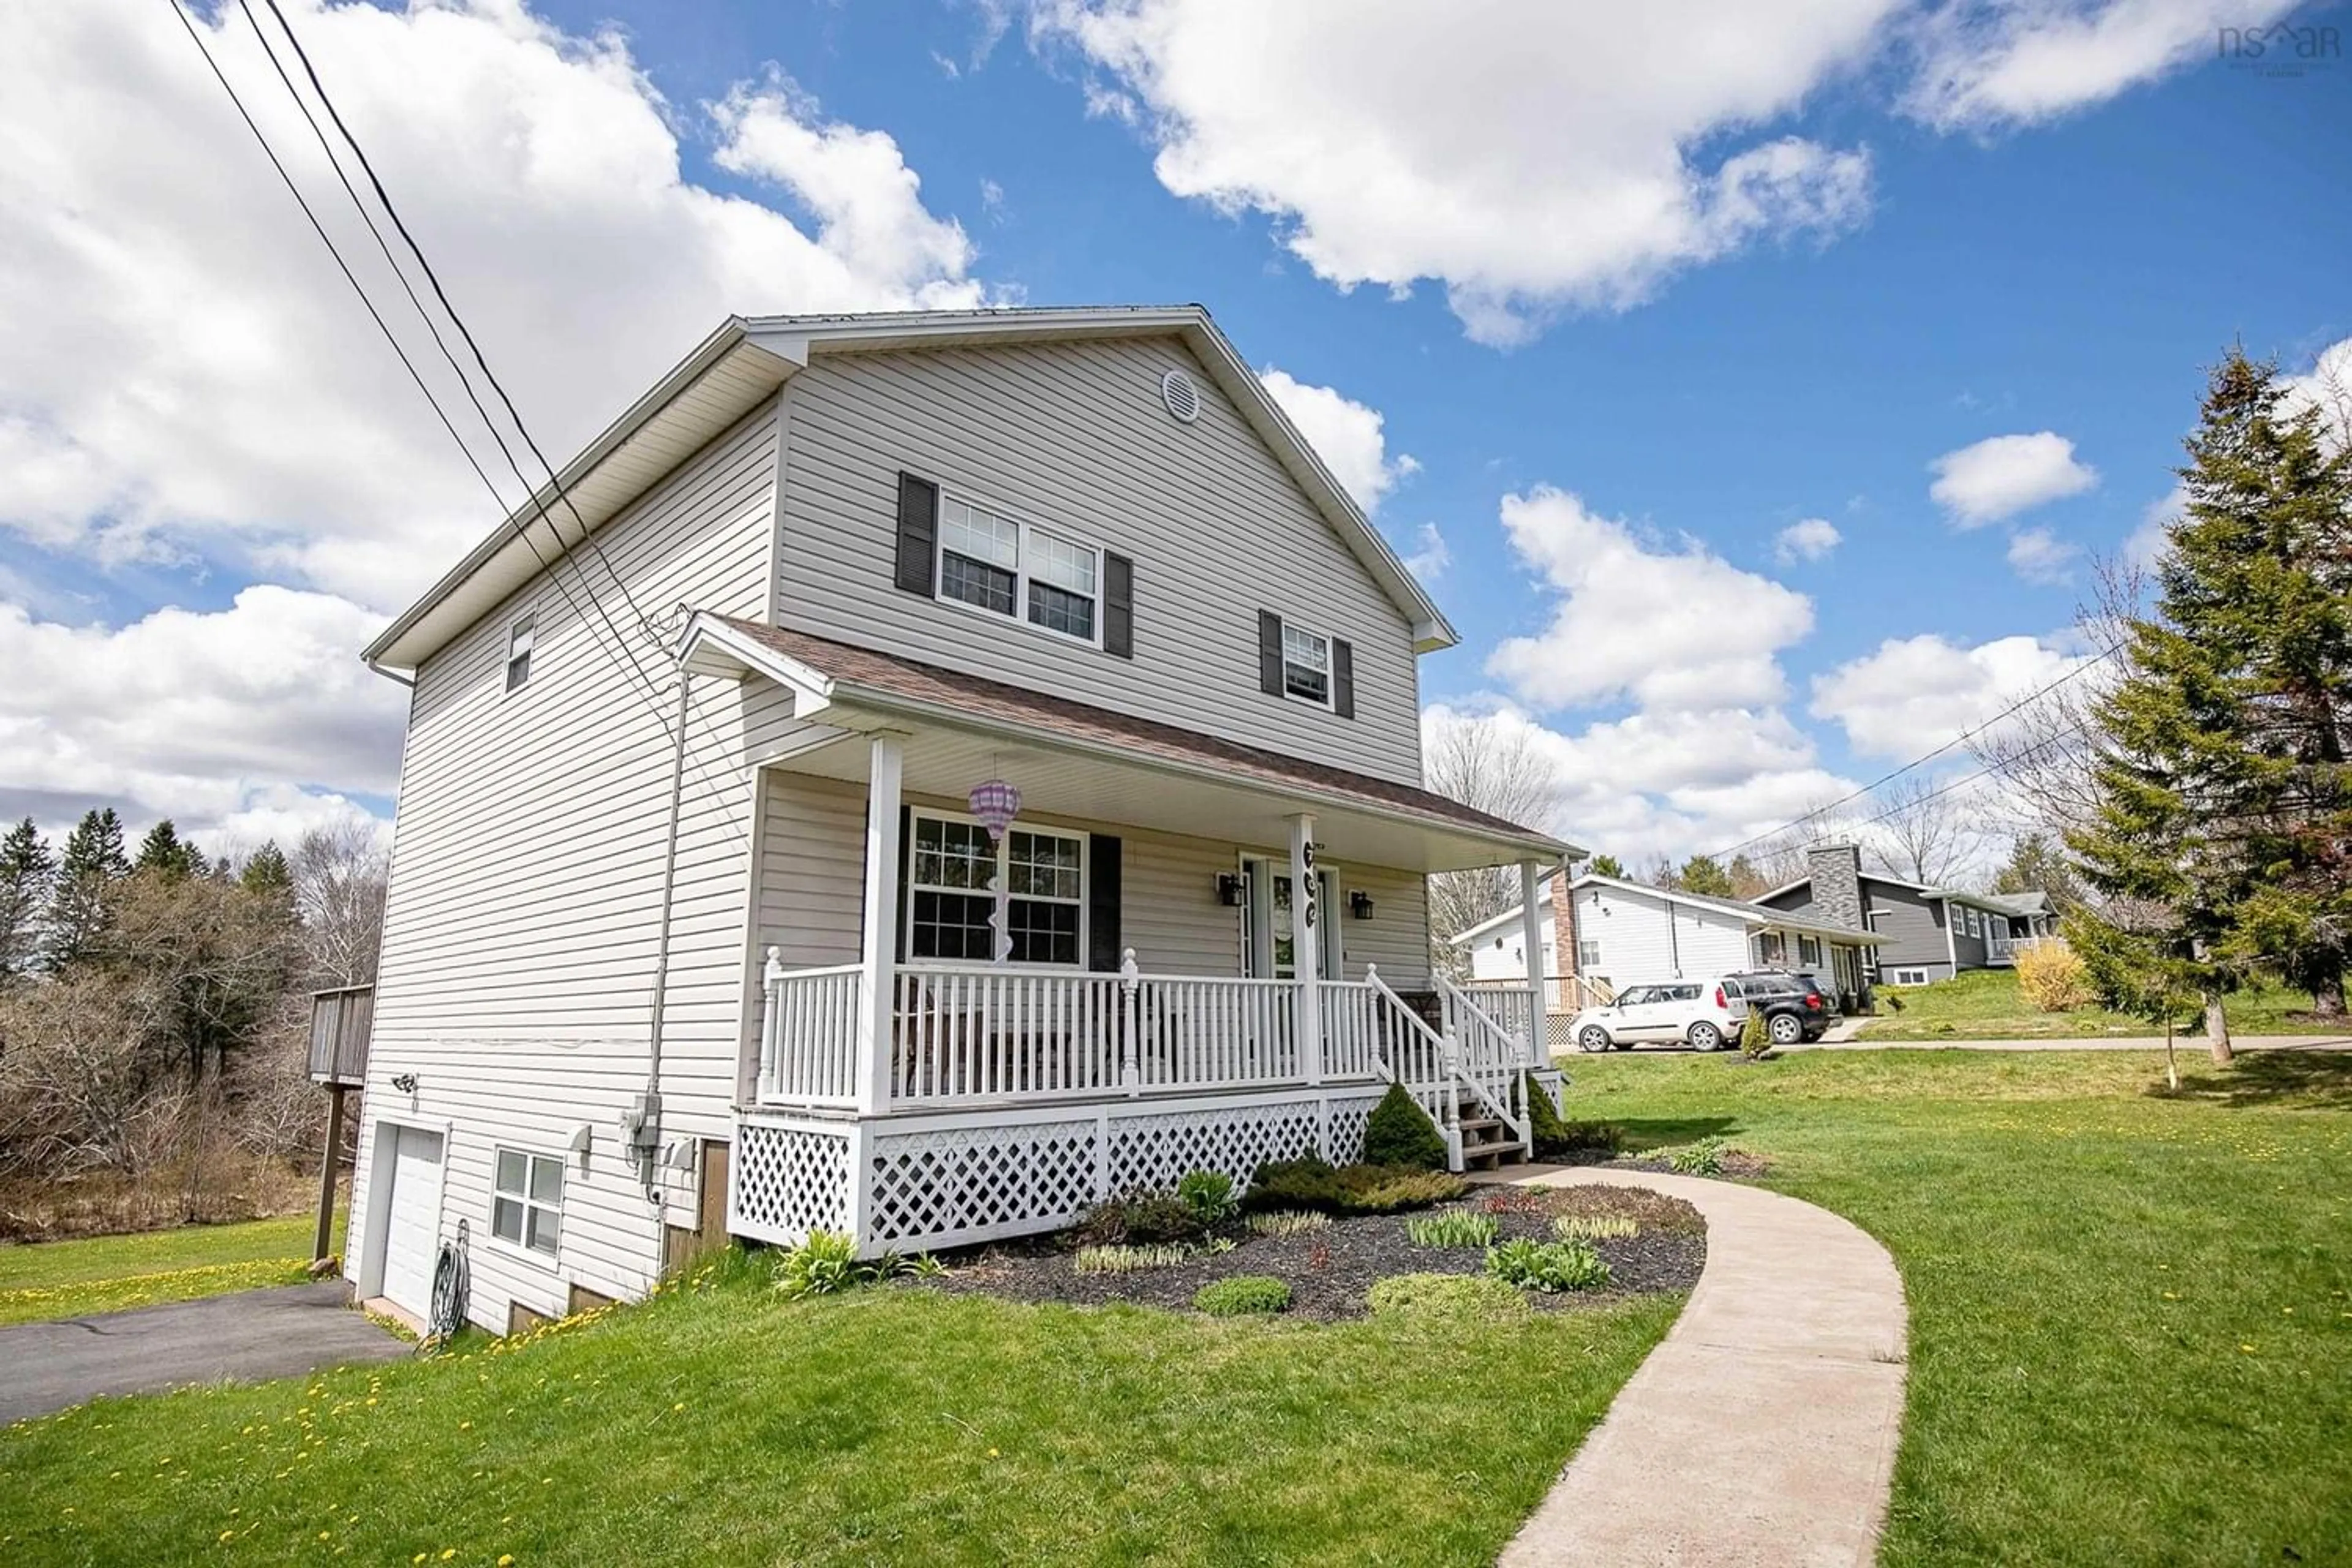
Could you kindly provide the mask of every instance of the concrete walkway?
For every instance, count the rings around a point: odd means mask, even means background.
[[[1800,1568],[1871,1563],[1885,1510],[1904,1402],[1906,1315],[1900,1279],[1886,1250],[1849,1221],[1801,1201],[1733,1183],[1659,1173],[1579,1169],[1523,1177],[1533,1184],[1640,1185],[1692,1202],[1708,1221],[1707,1263],[1677,1323],[1630,1381],[1499,1562],[1507,1568],[1552,1568],[1556,1565]]]
[[[1892,1049],[2025,1051],[2162,1051],[2166,1045],[2161,1036],[2000,1039],[1939,1038],[1928,1040],[1884,1040],[1850,1037],[1852,1030],[1862,1026],[1851,1022],[1832,1027],[1818,1042],[1775,1048],[1789,1053],[1804,1050],[1882,1050]],[[2232,1036],[2233,1052],[2352,1052],[2352,1034],[2292,1036]],[[2202,1036],[2175,1037],[2174,1049],[2185,1057],[2206,1058],[2210,1052]]]
[[[101,1315],[0,1327],[0,1424],[48,1413],[100,1395],[155,1392],[184,1384],[290,1376],[343,1363],[396,1359],[411,1352],[410,1346],[345,1304],[347,1289],[339,1281],[245,1291]]]

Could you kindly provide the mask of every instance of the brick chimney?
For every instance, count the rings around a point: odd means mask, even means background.
[[[1807,855],[1814,913],[1824,921],[1857,931],[1865,929],[1864,909],[1860,884],[1860,858],[1858,847],[1851,842],[1829,842],[1810,847]]]
[[[1570,868],[1565,864],[1554,871],[1549,883],[1554,929],[1555,973],[1562,981],[1551,987],[1552,1006],[1561,1010],[1575,1010],[1574,987],[1565,984],[1566,978],[1579,974],[1579,947]]]

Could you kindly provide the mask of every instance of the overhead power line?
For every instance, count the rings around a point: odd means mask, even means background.
[[[1961,731],[1951,739],[1845,795],[1762,833],[1756,834],[1707,858],[1720,860],[1827,816],[1850,804],[1872,795],[1887,784],[1964,744],[2057,689],[2118,655],[2125,646],[2119,642],[2105,648],[1988,719]],[[1969,779],[2005,770],[2011,763],[1982,768]],[[1893,810],[1862,819],[1864,823],[1879,821],[1894,814]],[[1948,792],[1939,788],[1922,798],[1932,799]],[[2041,749],[2039,743],[2027,752]]]

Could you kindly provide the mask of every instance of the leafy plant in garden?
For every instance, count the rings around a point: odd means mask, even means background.
[[[1250,1215],[1246,1222],[1251,1233],[1263,1237],[1282,1237],[1328,1227],[1332,1220],[1328,1214],[1310,1210],[1275,1210]]]
[[[1339,1215],[1389,1213],[1425,1206],[1460,1197],[1467,1186],[1460,1178],[1444,1172],[1362,1164],[1336,1167],[1312,1156],[1294,1161],[1270,1162],[1260,1167],[1244,1200],[1244,1206],[1255,1213],[1270,1210],[1310,1210]]]
[[[1444,1170],[1447,1162],[1446,1143],[1432,1120],[1401,1083],[1392,1083],[1375,1108],[1367,1122],[1363,1142],[1364,1163],[1435,1171]]]
[[[1549,1293],[1580,1290],[1606,1285],[1612,1270],[1588,1241],[1539,1242],[1519,1237],[1499,1244],[1488,1251],[1485,1266],[1488,1276],[1516,1287]]]
[[[1082,1243],[1109,1246],[1130,1242],[1146,1243],[1189,1242],[1199,1238],[1207,1227],[1194,1206],[1175,1192],[1165,1189],[1146,1189],[1105,1200],[1091,1210],[1076,1230]]]
[[[1435,1214],[1412,1216],[1403,1223],[1407,1237],[1415,1246],[1431,1248],[1483,1247],[1492,1244],[1498,1231],[1498,1222],[1491,1215],[1461,1210],[1452,1210]]]
[[[1075,1254],[1073,1267],[1079,1274],[1113,1274],[1135,1272],[1177,1266],[1192,1256],[1192,1248],[1177,1244],[1146,1244],[1083,1247]]]
[[[1640,1234],[1639,1223],[1628,1215],[1569,1215],[1557,1217],[1553,1225],[1554,1235],[1559,1239],[1590,1241],[1606,1238],[1629,1238]]]
[[[1234,1276],[1205,1285],[1195,1293],[1192,1304],[1196,1310],[1210,1316],[1235,1316],[1279,1313],[1288,1308],[1292,1299],[1290,1288],[1281,1279],[1261,1276]]]
[[[1181,1176],[1176,1187],[1176,1195],[1191,1212],[1202,1230],[1211,1228],[1231,1217],[1238,1206],[1233,1179],[1222,1173],[1207,1170],[1192,1170]]]
[[[1721,1138],[1709,1137],[1693,1143],[1664,1152],[1664,1157],[1670,1169],[1679,1173],[1713,1176],[1722,1174],[1722,1158],[1726,1144]]]
[[[1771,1045],[1769,1024],[1761,1006],[1750,1005],[1739,1034],[1738,1044],[1742,1056],[1750,1060],[1759,1059],[1770,1050]]]
[[[875,1272],[856,1259],[855,1239],[845,1233],[820,1230],[812,1232],[805,1240],[783,1253],[777,1267],[775,1288],[788,1299],[839,1293],[873,1281]]]

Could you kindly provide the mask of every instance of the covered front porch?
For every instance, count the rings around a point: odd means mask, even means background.
[[[1528,887],[1566,847],[1408,788],[802,638],[809,673],[794,692],[794,732],[758,763],[758,984],[730,1170],[730,1227],[736,1235],[789,1242],[818,1228],[850,1232],[867,1252],[961,1245],[1067,1225],[1103,1197],[1212,1168],[1244,1184],[1264,1161],[1317,1153],[1339,1163],[1358,1157],[1369,1111],[1391,1083],[1402,1083],[1439,1127],[1456,1169],[1523,1156],[1528,1143],[1528,1073],[1551,1074],[1541,1043],[1430,973],[1423,884],[1428,871],[1517,863]],[[952,679],[965,701],[946,705],[908,687]],[[745,659],[769,648],[740,635],[710,651]]]

